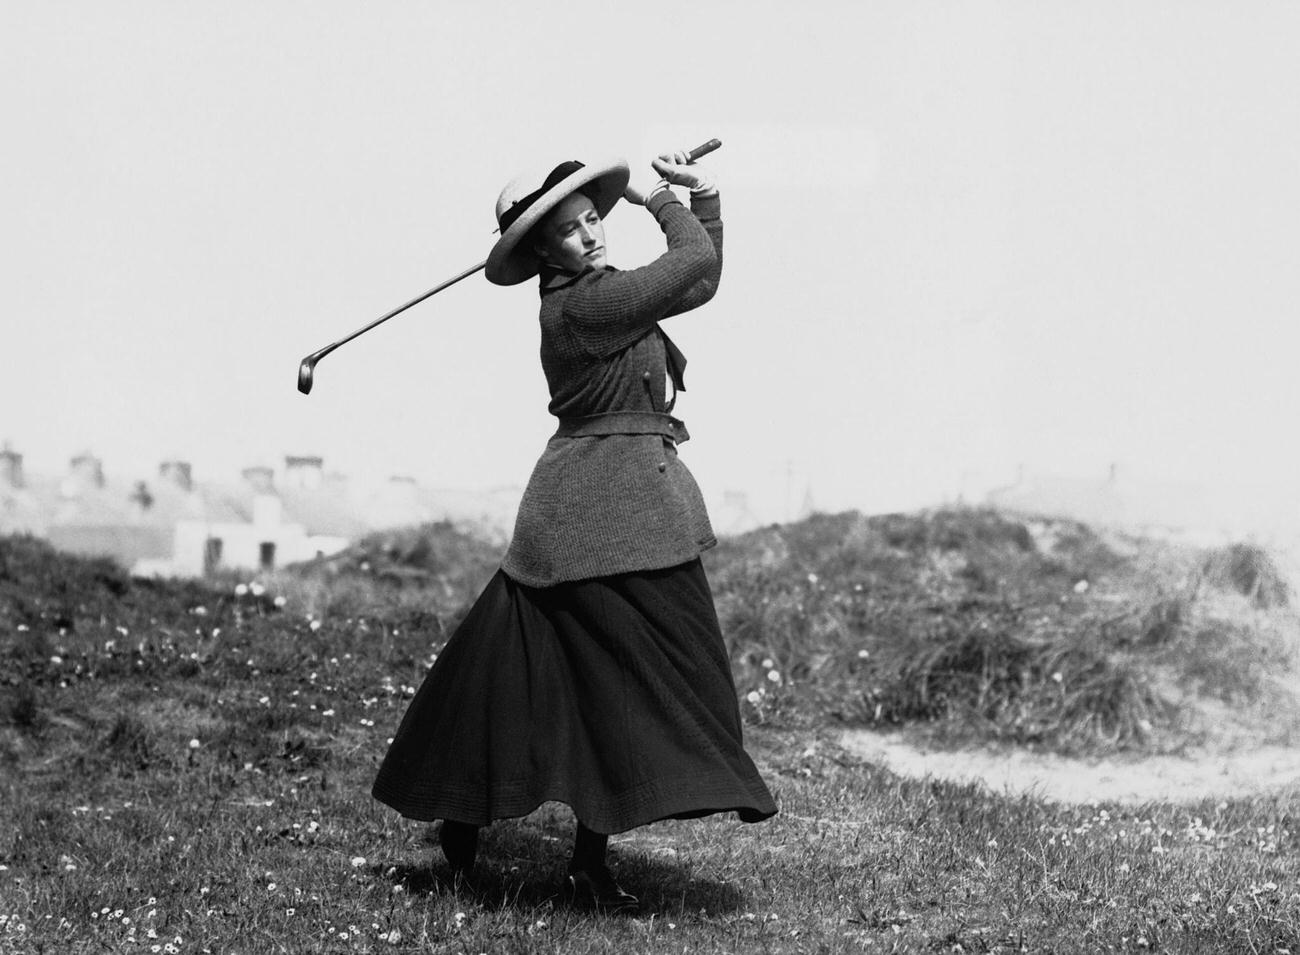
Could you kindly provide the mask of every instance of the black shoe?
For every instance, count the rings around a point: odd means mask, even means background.
[[[467,876],[473,868],[476,856],[479,827],[445,819],[440,828],[439,835],[439,843],[446,859],[453,872]]]
[[[621,889],[608,869],[602,863],[585,869],[571,870],[566,883],[574,901],[592,906],[600,912],[608,914],[635,914],[639,909],[639,898]]]

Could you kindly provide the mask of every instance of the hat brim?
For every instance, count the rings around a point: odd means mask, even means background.
[[[539,274],[540,263],[534,251],[520,243],[530,230],[566,197],[580,190],[589,196],[602,219],[606,217],[623,195],[630,177],[629,167],[624,159],[615,159],[584,166],[557,184],[537,199],[499,238],[489,253],[485,269],[486,278],[496,285],[515,285]]]

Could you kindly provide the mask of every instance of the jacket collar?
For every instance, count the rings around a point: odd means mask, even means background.
[[[568,286],[584,276],[597,270],[588,268],[579,273],[574,273],[543,265],[539,272],[539,289],[541,294],[546,294]],[[605,266],[601,271],[617,271],[609,266]]]

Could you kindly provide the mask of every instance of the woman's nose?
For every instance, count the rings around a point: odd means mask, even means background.
[[[589,226],[584,225],[580,227],[582,241],[584,245],[594,245],[596,240],[594,232]]]

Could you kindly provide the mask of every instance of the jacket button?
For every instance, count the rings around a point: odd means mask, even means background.
[[[643,371],[643,380],[647,382],[651,380],[652,376],[650,370]]]
[[[666,462],[660,462],[658,465],[658,469],[660,473],[666,472],[667,467]]]

